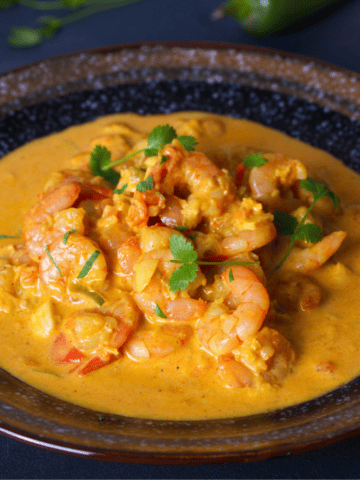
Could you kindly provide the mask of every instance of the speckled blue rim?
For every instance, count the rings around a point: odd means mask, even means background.
[[[273,127],[331,153],[359,172],[360,160],[360,108],[353,97],[360,85],[357,75],[327,65],[277,52],[242,46],[190,45],[161,44],[156,45],[117,47],[73,54],[53,59],[11,72],[0,77],[0,91],[3,95],[0,105],[0,157],[29,141],[94,119],[105,114],[131,111],[146,115],[184,110],[199,110],[250,119]],[[40,447],[71,454],[109,460],[151,463],[195,463],[257,460],[290,452],[298,452],[328,444],[360,431],[360,379],[356,380],[320,398],[276,412],[235,419],[188,422],[157,421],[123,417],[95,412],[58,400],[34,389],[0,370],[0,433]],[[35,76],[45,73],[48,82],[39,88]],[[57,80],[57,75],[64,71],[64,65],[69,72],[66,79]],[[306,80],[309,71],[312,82]],[[318,77],[314,83],[314,71]]]

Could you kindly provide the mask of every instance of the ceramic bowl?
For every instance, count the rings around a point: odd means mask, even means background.
[[[201,44],[164,43],[140,45],[136,44],[90,50],[48,59],[7,73],[0,77],[0,157],[31,140],[95,118],[104,114],[132,111],[142,114],[167,113],[182,110],[200,110],[258,121],[325,150],[338,157],[356,171],[360,172],[360,77],[337,67],[289,54],[246,46],[207,43]],[[360,378],[319,398],[279,411],[248,417],[206,421],[158,421],[122,417],[88,410],[54,398],[23,383],[0,369],[0,432],[12,438],[55,451],[105,460],[150,463],[198,463],[261,460],[271,456],[317,448],[358,432],[360,428]]]

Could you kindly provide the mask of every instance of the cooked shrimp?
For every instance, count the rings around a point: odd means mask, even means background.
[[[270,221],[259,225],[255,228],[251,230],[244,230],[235,236],[226,237],[221,243],[222,248],[225,254],[231,256],[246,252],[250,252],[266,245],[272,241],[276,236],[276,229],[273,223]]]
[[[260,331],[246,339],[240,347],[232,352],[236,361],[240,362],[248,368],[260,381],[264,381],[271,384],[281,384],[288,373],[290,372],[295,360],[295,352],[290,343],[284,336],[277,331],[268,327],[264,327]]]
[[[170,326],[164,325],[157,330],[159,331],[147,331],[136,333],[132,336],[130,340],[126,343],[124,351],[132,360],[143,360],[153,358],[163,358],[182,346],[189,340],[192,331],[191,327],[187,325],[183,326]]]
[[[307,178],[307,171],[303,163],[298,160],[292,159],[280,154],[265,154],[264,157],[269,161],[260,167],[255,167],[251,169],[249,177],[249,185],[251,190],[252,196],[269,206],[273,206],[280,197],[282,192],[288,190],[295,185],[298,180],[302,180]]]
[[[238,299],[240,303],[230,315],[224,305],[220,306],[220,311],[210,309],[200,321],[198,325],[198,335],[200,342],[206,350],[217,356],[229,354],[234,349],[238,347],[241,341],[256,333],[261,327],[269,308],[269,297],[266,289],[255,274],[250,270],[242,266],[234,266],[225,271],[222,276],[230,290]],[[231,270],[235,280],[231,281],[229,277]]]
[[[317,269],[327,261],[339,248],[347,235],[345,231],[337,231],[326,236],[320,241],[305,249],[293,248],[289,256],[284,265],[288,268],[296,270],[299,272],[305,273],[313,271]]]
[[[23,237],[25,246],[30,256],[34,260],[39,261],[44,251],[46,245],[51,243],[56,240],[70,230],[77,230],[79,234],[84,234],[84,224],[83,224],[85,212],[82,208],[71,208],[76,202],[90,198],[98,199],[107,197],[113,193],[101,187],[95,186],[85,183],[83,177],[73,176],[69,174],[59,185],[48,193],[42,196],[36,205],[25,215],[24,220]]]
[[[54,340],[51,350],[51,355],[55,363],[75,363],[83,367],[77,373],[84,374],[103,366],[120,356],[119,350],[131,336],[138,326],[140,316],[140,312],[129,294],[122,293],[122,297],[115,302],[95,311],[84,311],[78,312],[64,319],[60,332]]]
[[[254,374],[242,363],[237,361],[230,357],[225,356],[221,356],[218,360],[218,364],[216,373],[221,380],[224,385],[228,388],[235,388],[252,387],[254,379]]]
[[[84,285],[93,290],[99,290],[104,284],[107,273],[107,267],[105,257],[95,242],[88,238],[76,233],[71,233],[68,238],[66,244],[62,237],[57,240],[48,246],[48,252],[44,251],[40,260],[40,278],[43,283],[57,282],[65,281],[66,283],[73,282]],[[78,278],[81,271],[85,264],[96,251],[99,252],[88,273],[82,278]]]

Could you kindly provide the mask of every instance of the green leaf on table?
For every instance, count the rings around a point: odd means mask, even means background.
[[[28,27],[21,27],[15,26],[11,28],[9,36],[7,37],[7,41],[12,47],[17,48],[27,48],[36,46],[40,44],[44,41],[44,37],[41,30]]]

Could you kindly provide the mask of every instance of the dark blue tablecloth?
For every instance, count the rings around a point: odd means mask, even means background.
[[[210,15],[220,0],[143,0],[138,3],[123,8],[101,13],[65,28],[49,41],[35,48],[26,50],[15,50],[7,46],[6,39],[10,25],[24,25],[33,26],[38,13],[21,6],[0,13],[0,73],[25,64],[52,56],[83,49],[131,42],[176,40],[215,41],[257,45],[305,55],[329,62],[360,73],[360,0],[348,1],[320,22],[299,32],[279,37],[255,37],[244,31],[234,22],[228,19],[220,22],[211,22]],[[221,464],[197,466],[154,466],[134,464],[118,464],[73,457],[41,450],[0,436],[0,478],[197,478],[360,478],[360,437],[355,437],[317,451],[271,459],[263,462],[244,464]]]

